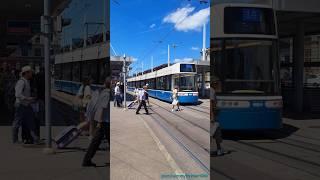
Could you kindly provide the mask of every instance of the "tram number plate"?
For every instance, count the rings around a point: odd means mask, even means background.
[[[252,105],[254,107],[263,107],[263,103],[261,102],[253,102]]]

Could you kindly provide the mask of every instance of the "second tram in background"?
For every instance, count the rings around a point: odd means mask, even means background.
[[[212,6],[212,13],[211,20],[212,24],[211,51],[211,80],[217,95],[217,104],[218,108],[217,119],[223,129],[228,130],[246,130],[269,129],[278,129],[282,127],[282,99],[280,92],[278,44],[278,35],[277,30],[276,15],[274,11],[271,7],[263,5],[225,3]]]
[[[168,67],[164,67],[160,69],[155,68],[153,72],[150,70],[144,73],[128,79],[128,86],[130,91],[134,88],[141,88],[148,83],[148,91],[150,96],[168,102],[172,102],[172,90],[176,87],[178,87],[178,94],[179,102],[183,104],[194,104],[198,103],[198,94],[197,89],[195,85],[196,79],[196,65],[192,63],[177,63]]]

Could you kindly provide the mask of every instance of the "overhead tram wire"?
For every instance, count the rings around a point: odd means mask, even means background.
[[[150,53],[154,51],[159,45],[161,43],[159,42],[164,42],[164,41],[170,34],[171,33],[176,29],[174,27],[164,35],[163,38],[158,41],[159,43],[158,43],[152,48],[148,51],[147,52],[141,59],[145,59],[146,57],[150,55]],[[182,20],[177,23],[178,24],[180,24],[184,22],[188,16],[185,16]],[[195,9],[197,9],[201,6],[199,4]],[[180,17],[179,20],[181,17],[180,15]]]

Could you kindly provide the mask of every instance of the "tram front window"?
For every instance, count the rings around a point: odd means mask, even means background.
[[[213,53],[214,72],[221,83],[222,93],[227,94],[254,94],[269,95],[277,94],[279,90],[278,83],[278,61],[276,41],[266,40],[218,40],[213,43]]]
[[[195,91],[195,76],[193,75],[180,75],[179,77],[175,77],[175,86],[178,86],[179,87],[179,91],[184,91],[186,92],[191,91]]]

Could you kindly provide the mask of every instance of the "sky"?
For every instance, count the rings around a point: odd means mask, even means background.
[[[141,71],[143,62],[143,70],[150,69],[152,65],[151,60],[151,56],[153,56],[153,65],[155,66],[167,63],[167,53],[168,45],[171,46],[170,51],[171,63],[176,62],[187,61],[191,59],[200,59],[200,52],[202,48],[202,28],[204,23],[206,23],[206,47],[209,48],[210,32],[209,15],[210,17],[209,3],[202,3],[198,0],[110,0],[110,30],[111,46],[114,48],[115,54],[111,48],[111,55],[121,55],[125,54],[134,58],[135,62],[131,65],[132,69],[132,73]]]
[[[105,9],[102,4],[107,0],[72,0],[67,9],[63,11],[63,14],[62,14],[64,18],[70,18],[72,23],[68,26],[64,27],[63,34],[62,33],[63,42],[62,40],[63,45],[70,44],[72,40],[72,39],[76,39],[83,38],[85,33],[85,28],[84,24],[85,22],[94,23],[102,23],[107,19],[104,15],[104,11]],[[91,24],[88,27],[88,36],[96,35],[97,34],[102,32],[103,30],[103,25]]]

